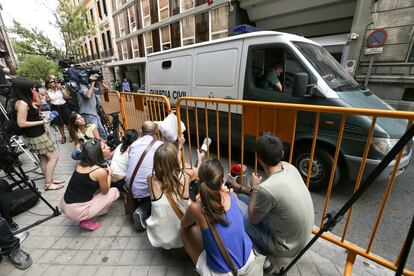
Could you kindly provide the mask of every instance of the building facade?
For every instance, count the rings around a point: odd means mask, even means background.
[[[115,35],[114,26],[112,20],[112,14],[113,8],[111,0],[67,0],[72,2],[73,5],[84,4],[87,10],[87,16],[86,20],[88,24],[91,23],[94,27],[94,31],[93,35],[83,37],[81,40],[80,52],[76,58],[77,61],[81,66],[94,69],[100,69],[104,75],[104,79],[109,81],[114,79],[114,74],[113,69],[107,66],[108,63],[115,60],[118,54],[115,45]]]
[[[365,84],[369,74],[368,88],[377,95],[399,108],[406,108],[401,106],[414,99],[414,0],[323,0],[293,1],[277,0],[273,1],[261,0],[238,0],[241,7],[247,11],[249,18],[259,28],[263,30],[273,30],[297,34],[312,39],[325,47],[347,70],[360,84]],[[365,54],[367,36],[376,29],[384,29],[388,36],[383,47],[382,53],[376,54],[373,59],[373,65],[368,75],[370,55]]]
[[[2,8],[0,4],[0,64],[4,66],[9,68],[11,74],[15,74],[17,65],[16,62],[16,58],[12,47],[11,42],[8,36],[4,22],[1,14]]]
[[[223,0],[208,1],[204,0],[111,0],[114,7],[113,20],[115,26],[116,42],[118,53],[118,60],[107,65],[113,67],[117,79],[127,78],[132,84],[132,90],[137,90],[145,84],[145,57],[150,53],[168,50],[174,48],[211,40],[227,37],[235,25],[248,22],[246,13],[233,1]]]

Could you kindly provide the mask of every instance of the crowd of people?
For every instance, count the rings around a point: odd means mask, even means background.
[[[296,168],[283,160],[283,143],[271,133],[264,133],[257,139],[256,152],[258,160],[264,171],[264,177],[253,174],[247,186],[225,178],[224,168],[219,160],[213,157],[208,160],[202,151],[198,151],[197,166],[185,170],[179,161],[185,142],[184,136],[174,136],[175,141],[161,141],[156,139],[158,132],[157,123],[150,121],[144,122],[139,130],[130,129],[126,131],[119,145],[112,153],[106,144],[106,134],[96,110],[97,97],[104,88],[102,84],[96,85],[97,79],[91,77],[89,86],[81,86],[78,94],[79,112],[71,111],[67,101],[69,96],[52,75],[46,79],[46,103],[60,114],[50,122],[58,127],[62,143],[66,143],[65,126],[74,145],[72,158],[79,161],[69,181],[60,206],[63,213],[71,220],[79,223],[81,228],[93,231],[99,228],[100,224],[96,217],[106,214],[114,202],[121,196],[125,198],[128,190],[132,194],[134,209],[132,216],[137,231],[146,231],[150,242],[155,247],[167,249],[183,247],[191,258],[198,272],[202,275],[258,275],[274,270],[268,256],[294,257],[304,246],[310,236],[314,220],[313,204],[308,190]],[[45,179],[45,191],[64,188],[63,181],[53,177],[58,157],[55,146],[46,130],[47,119],[41,119],[39,112],[42,107],[40,100],[34,101],[34,83],[28,79],[17,77],[12,80],[16,99],[14,107],[17,114],[17,124],[23,131],[26,144],[31,151],[39,156]],[[190,188],[200,182],[198,195],[190,200]],[[30,258],[14,247],[22,257]]]

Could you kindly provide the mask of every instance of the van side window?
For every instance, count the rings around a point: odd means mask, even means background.
[[[305,72],[305,71],[301,64],[288,52],[284,49],[280,48],[270,48],[266,49],[256,49],[252,51],[252,68],[251,72],[255,87],[266,90],[287,93],[291,93],[292,91],[294,75],[299,72]]]

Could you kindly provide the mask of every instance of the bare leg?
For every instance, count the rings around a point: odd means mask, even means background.
[[[58,153],[55,151],[51,152],[48,152],[48,153],[44,155],[47,159],[47,163],[46,165],[44,174],[45,178],[45,182],[47,185],[53,182],[53,176],[54,172],[58,159]]]
[[[64,130],[64,125],[59,125],[58,128],[62,138],[62,143],[66,142],[66,138]]]
[[[197,225],[195,225],[190,228],[183,229],[182,228],[180,232],[183,243],[184,248],[189,256],[190,256],[192,260],[195,265],[197,264],[197,261],[204,248],[203,245],[200,227]]]
[[[48,160],[46,156],[44,155],[40,155],[39,153],[38,157],[40,162],[40,166],[41,170],[45,176],[46,167]]]

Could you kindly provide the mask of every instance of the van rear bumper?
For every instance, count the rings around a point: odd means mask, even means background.
[[[345,160],[349,174],[349,178],[353,181],[357,179],[358,174],[362,160],[362,158],[357,156],[345,155]],[[382,160],[367,159],[366,162],[364,171],[363,180],[374,170],[381,161]],[[393,160],[383,171],[376,179],[378,181],[387,181],[392,173],[393,168],[395,164],[395,160]],[[398,176],[403,173],[409,164],[411,159],[412,150],[410,150],[409,154],[401,158],[398,170],[396,176]]]

